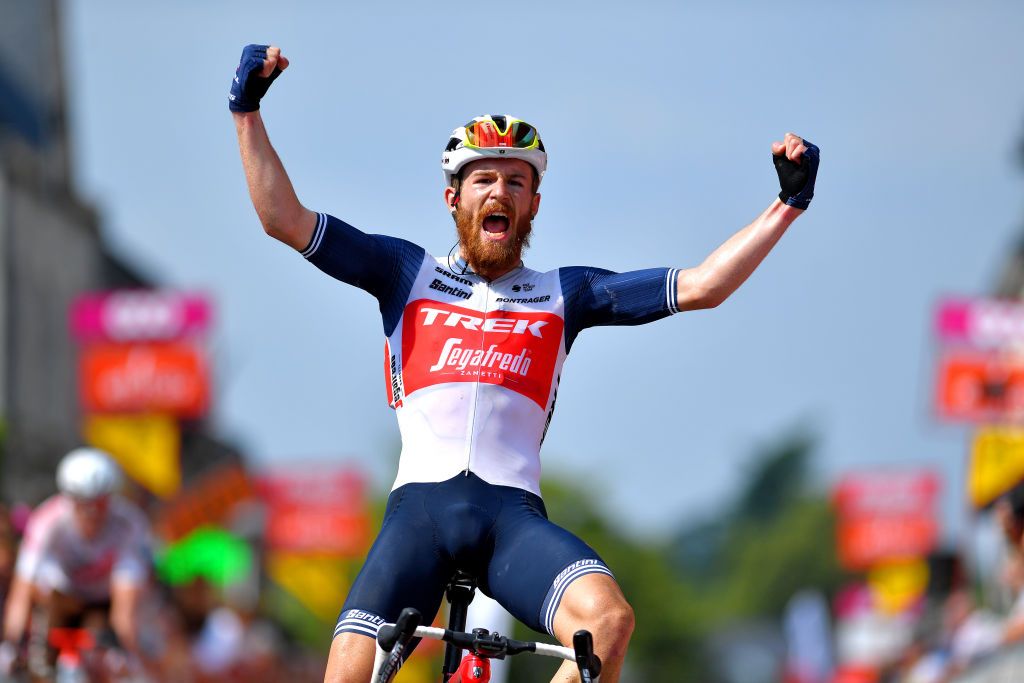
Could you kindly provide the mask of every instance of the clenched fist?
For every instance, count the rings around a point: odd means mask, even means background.
[[[272,83],[289,64],[288,59],[281,54],[280,48],[274,46],[250,44],[244,47],[229,94],[229,109],[234,112],[251,112],[259,109],[259,102],[266,93]]]

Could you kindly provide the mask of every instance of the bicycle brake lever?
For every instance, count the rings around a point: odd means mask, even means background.
[[[573,636],[573,645],[576,656],[576,661],[582,683],[592,683],[600,675],[601,667],[600,658],[593,652],[593,638],[589,631],[579,630]]]
[[[392,651],[397,643],[411,639],[417,627],[422,621],[422,617],[418,611],[412,608],[405,608],[394,625],[386,624],[378,629],[377,640],[381,648],[387,652]]]

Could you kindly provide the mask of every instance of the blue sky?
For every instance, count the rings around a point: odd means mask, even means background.
[[[248,199],[225,95],[242,46],[252,41],[280,44],[293,65],[274,85],[262,108],[270,133],[303,202],[369,231],[402,236],[439,255],[452,246],[455,232],[441,200],[440,152],[452,128],[480,112],[509,112],[538,125],[551,157],[528,265],[539,270],[580,263],[620,270],[653,266],[691,267],[763,209],[778,191],[768,145],[791,129],[822,147],[816,200],[747,284],[721,307],[636,328],[590,330],[582,334],[566,364],[556,414],[543,451],[546,471],[571,475],[597,490],[609,513],[631,529],[655,534],[714,511],[742,480],[758,447],[791,430],[806,429],[820,436],[818,462],[822,484],[855,467],[933,466],[948,479],[943,506],[951,537],[962,519],[963,464],[971,430],[935,421],[930,406],[935,349],[930,321],[943,294],[985,294],[1024,226],[1024,176],[1013,153],[1024,134],[1023,5],[1014,2],[778,3],[571,2],[495,4],[268,2],[226,3],[68,0],[64,20],[76,168],[81,190],[102,209],[109,241],[169,286],[207,291],[217,300],[215,425],[258,463],[335,459],[356,460],[384,490],[393,478],[398,432],[383,391],[381,327],[373,298],[331,280],[262,233]]]

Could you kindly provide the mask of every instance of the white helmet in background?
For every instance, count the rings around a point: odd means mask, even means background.
[[[110,494],[117,490],[121,482],[121,473],[119,468],[108,454],[100,450],[92,448],[79,448],[71,451],[59,463],[56,476],[57,487],[63,493],[82,500],[93,500]]]
[[[546,171],[547,155],[538,132],[533,126],[511,115],[483,115],[454,130],[442,156],[442,167],[446,186],[452,186],[453,180],[467,163],[482,158],[508,158],[521,159],[531,164],[537,172],[537,186]]]

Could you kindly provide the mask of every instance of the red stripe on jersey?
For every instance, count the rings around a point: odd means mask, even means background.
[[[546,312],[477,311],[439,302],[421,299],[406,305],[403,320],[402,355],[404,387],[406,395],[435,384],[458,382],[480,382],[499,385],[526,396],[545,410],[559,353],[564,323],[557,314]]]

